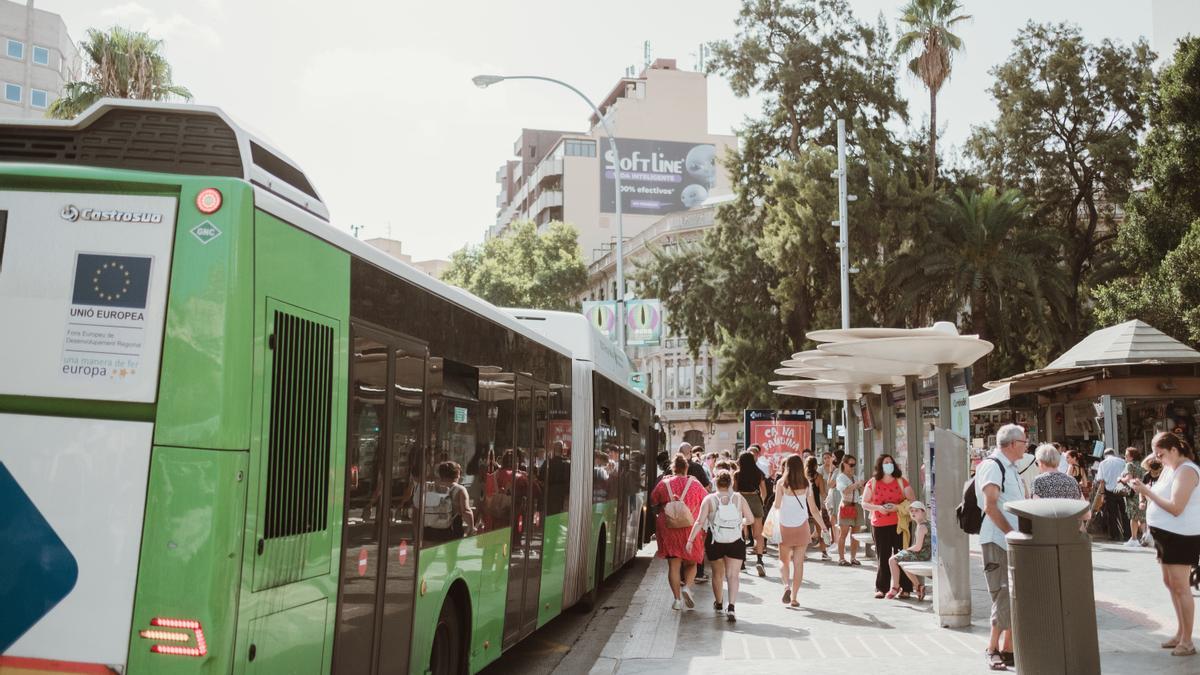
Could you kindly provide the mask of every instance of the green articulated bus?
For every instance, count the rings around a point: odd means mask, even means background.
[[[325,206],[301,169],[210,107],[102,100],[74,121],[0,122],[0,663],[4,673],[461,673],[478,671],[569,606],[592,602],[603,579],[630,559],[649,535],[645,501],[661,436],[650,400],[627,386],[630,362],[579,315],[500,309],[436,280],[331,226]]]

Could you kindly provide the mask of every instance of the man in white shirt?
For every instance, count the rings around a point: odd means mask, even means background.
[[[1095,489],[1098,493],[1102,491],[1104,500],[1102,511],[1108,534],[1115,541],[1124,542],[1129,539],[1128,520],[1125,508],[1125,494],[1129,489],[1117,481],[1124,471],[1126,463],[1112,447],[1104,451],[1104,459],[1098,464]]]
[[[1000,664],[1011,666],[1015,663],[1011,630],[1011,607],[1008,583],[1008,549],[1005,535],[1019,525],[1017,516],[1003,510],[1003,504],[1027,498],[1016,462],[1025,452],[1027,441],[1024,429],[1014,424],[1001,426],[996,435],[998,449],[978,464],[975,479],[976,498],[984,515],[979,536],[986,583],[991,597],[991,630],[987,655],[990,668],[997,669]]]

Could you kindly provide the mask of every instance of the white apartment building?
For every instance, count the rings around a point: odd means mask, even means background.
[[[622,167],[626,275],[651,256],[651,250],[696,241],[714,224],[717,204],[732,197],[728,174],[720,165],[727,149],[736,145],[735,136],[708,133],[706,74],[679,70],[672,59],[657,59],[637,77],[623,77],[597,105],[617,138]],[[543,225],[556,219],[578,227],[583,258],[589,265],[589,287],[579,300],[610,300],[616,297],[615,256],[616,226],[611,164],[607,159],[608,141],[599,119],[592,115],[586,132],[524,129],[514,144],[514,157],[498,169],[497,221],[487,232],[487,238],[503,236],[512,222],[527,219]],[[636,369],[647,374],[647,394],[654,399],[672,448],[683,440],[715,451],[734,450],[739,442],[739,411],[725,412],[713,420],[702,404],[706,387],[720,370],[719,361],[707,344],[692,358],[684,336],[666,334],[660,347],[629,347]]]
[[[35,8],[33,0],[23,4],[6,0],[0,0],[0,48],[4,49],[0,57],[0,116],[11,118],[43,118],[51,103],[61,96],[64,84],[79,76],[80,56],[60,15]]]

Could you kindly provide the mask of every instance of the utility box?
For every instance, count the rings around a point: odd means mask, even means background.
[[[1092,675],[1100,671],[1090,538],[1080,530],[1080,517],[1090,507],[1086,501],[1069,499],[1031,499],[1006,503],[1003,508],[1019,517],[1019,527],[1006,536],[1009,549],[1009,577],[1015,657],[1018,672]]]

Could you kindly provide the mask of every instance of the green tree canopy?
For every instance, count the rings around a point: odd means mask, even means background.
[[[1146,115],[1139,101],[1151,84],[1154,55],[1143,39],[1127,47],[1105,40],[1097,44],[1086,43],[1078,27],[1065,24],[1047,25],[1028,23],[1014,41],[1014,50],[1008,60],[991,71],[996,79],[990,91],[1000,111],[994,123],[974,130],[968,146],[986,183],[999,187],[1019,189],[1032,203],[1035,220],[1062,233],[1063,248],[1060,256],[1068,277],[1069,299],[1056,334],[1055,352],[1077,342],[1091,327],[1088,311],[1093,288],[1115,275],[1111,246],[1116,234],[1117,211],[1130,194],[1139,133],[1145,127]]]
[[[930,194],[921,187],[912,145],[895,138],[888,125],[907,121],[906,103],[897,94],[896,69],[886,24],[868,25],[857,20],[844,0],[744,0],[733,40],[713,44],[713,69],[727,77],[738,95],[762,94],[763,111],[739,132],[739,147],[725,158],[737,198],[719,208],[717,222],[699,245],[658,252],[651,263],[636,273],[648,297],[663,297],[672,330],[686,335],[693,351],[706,341],[715,346],[723,367],[707,393],[710,410],[779,405],[768,384],[780,359],[806,346],[805,331],[837,325],[839,315],[837,233],[829,224],[836,215],[837,183],[829,174],[837,165],[832,147],[836,140],[836,119],[847,119],[851,192],[859,197],[850,210],[852,259],[861,271],[854,280],[855,323],[870,322],[887,299],[877,296],[884,287],[880,268],[886,252],[925,227],[917,214],[931,203]]]
[[[1147,189],[1130,197],[1126,220],[1120,225],[1117,249],[1128,276],[1111,282],[1097,292],[1097,317],[1105,323],[1116,323],[1136,317],[1193,346],[1200,347],[1200,184],[1196,178],[1200,173],[1200,37],[1181,39],[1171,64],[1161,70],[1154,89],[1146,98],[1150,129],[1141,148],[1137,176]]]
[[[921,80],[930,94],[930,115],[928,181],[931,185],[936,182],[937,168],[936,138],[937,134],[937,112],[936,99],[941,87],[951,74],[954,54],[962,50],[964,45],[962,39],[952,31],[956,25],[970,19],[969,15],[959,13],[961,6],[958,0],[911,0],[901,11],[900,21],[903,32],[897,40],[896,51],[901,54],[916,53],[908,63],[909,72]]]
[[[975,380],[982,385],[994,373],[1007,374],[1027,370],[1030,364],[1023,356],[1030,338],[1048,340],[1052,331],[1044,317],[1064,311],[1066,291],[1062,268],[1044,261],[1062,245],[1056,232],[1031,222],[1028,205],[1016,189],[1000,193],[993,187],[981,191],[959,190],[938,205],[928,237],[910,243],[888,263],[887,278],[897,291],[899,301],[892,307],[892,322],[912,307],[928,304],[931,319],[957,321],[964,312],[968,318],[962,328],[996,344],[996,351],[975,365]]]
[[[512,231],[505,236],[488,240],[481,245],[462,249],[452,256],[450,266],[442,276],[442,280],[462,288],[498,306],[570,311],[579,310],[578,296],[587,285],[587,272],[578,243],[578,232],[573,226],[559,222],[551,222],[542,233],[531,220],[510,225]]]
[[[65,83],[63,96],[52,103],[47,113],[50,117],[64,119],[73,118],[102,97],[149,100],[192,99],[190,90],[172,81],[171,67],[161,52],[162,40],[152,38],[146,33],[117,26],[104,31],[89,28],[86,39],[79,45],[85,58],[85,79]]]

